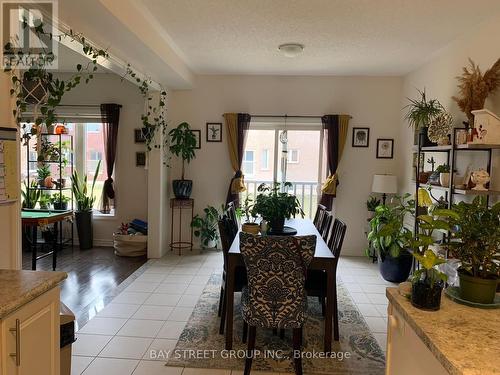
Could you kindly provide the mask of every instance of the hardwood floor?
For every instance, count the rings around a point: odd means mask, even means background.
[[[109,247],[98,247],[81,251],[76,246],[74,250],[70,247],[65,249],[58,255],[56,271],[63,271],[68,273],[68,278],[61,284],[61,300],[75,313],[79,327],[83,325],[109,302],[116,293],[118,285],[126,279],[147,261],[147,257],[121,257],[114,255],[113,248]],[[37,270],[52,271],[52,256],[38,260],[37,265]],[[23,269],[31,270],[31,253],[23,252]]]

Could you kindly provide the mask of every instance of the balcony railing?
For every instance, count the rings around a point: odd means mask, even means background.
[[[290,181],[294,185],[290,188],[289,192],[296,195],[304,211],[306,217],[313,218],[318,202],[318,182]],[[244,199],[247,195],[254,199],[258,193],[257,190],[258,186],[263,183],[272,184],[272,181],[254,180],[245,180],[246,191],[242,195]]]

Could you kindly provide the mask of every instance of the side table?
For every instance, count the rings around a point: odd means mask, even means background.
[[[194,216],[194,199],[180,199],[174,198],[170,199],[171,217],[171,237],[170,248],[172,252],[176,248],[181,256],[181,250],[189,248],[191,252],[193,248],[193,229],[194,228],[190,227],[190,236],[189,241],[182,239],[182,214],[183,210],[191,210],[191,222]],[[179,215],[179,222],[178,238],[174,240],[174,211],[178,209]]]

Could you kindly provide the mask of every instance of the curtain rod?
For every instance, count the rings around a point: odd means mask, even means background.
[[[250,114],[251,118],[309,118],[320,119],[324,116],[305,115],[260,115],[256,115]],[[351,118],[352,120],[352,116],[348,116]]]

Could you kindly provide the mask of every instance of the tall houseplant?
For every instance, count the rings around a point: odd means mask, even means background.
[[[283,187],[281,183],[275,183],[271,185],[268,185],[264,183],[258,186],[258,194],[255,200],[254,206],[252,211],[257,214],[261,215],[263,219],[267,221],[271,228],[272,232],[277,233],[283,232],[285,219],[289,219],[299,213],[304,218],[304,213],[296,196],[287,192],[293,185],[289,182],[284,182]]]
[[[182,172],[180,181],[177,179],[172,181],[174,194],[179,199],[187,199],[191,196],[193,180],[185,180],[185,163],[188,163],[195,158],[196,138],[187,122],[183,122],[173,129],[168,133],[171,139],[170,150],[174,155],[182,159]]]
[[[101,161],[99,161],[97,165],[90,191],[88,191],[87,180],[87,175],[80,177],[76,169],[71,177],[72,189],[77,208],[75,212],[76,223],[79,240],[80,249],[85,250],[93,247],[93,228],[92,224],[93,206],[95,201],[94,190],[97,177],[100,169]]]
[[[207,206],[204,210],[204,216],[197,215],[192,219],[191,225],[194,229],[194,234],[196,237],[200,237],[201,243],[204,248],[214,248],[217,246],[217,242],[219,238],[218,226],[219,212],[215,207],[211,206]]]
[[[458,271],[460,282],[460,295],[462,299],[474,302],[488,304],[493,302],[497,285],[500,278],[500,202],[489,208],[484,196],[478,196],[470,203],[461,202],[453,207],[458,217],[454,220],[455,228],[453,236],[456,240],[451,243],[450,247],[454,256],[462,262]]]

